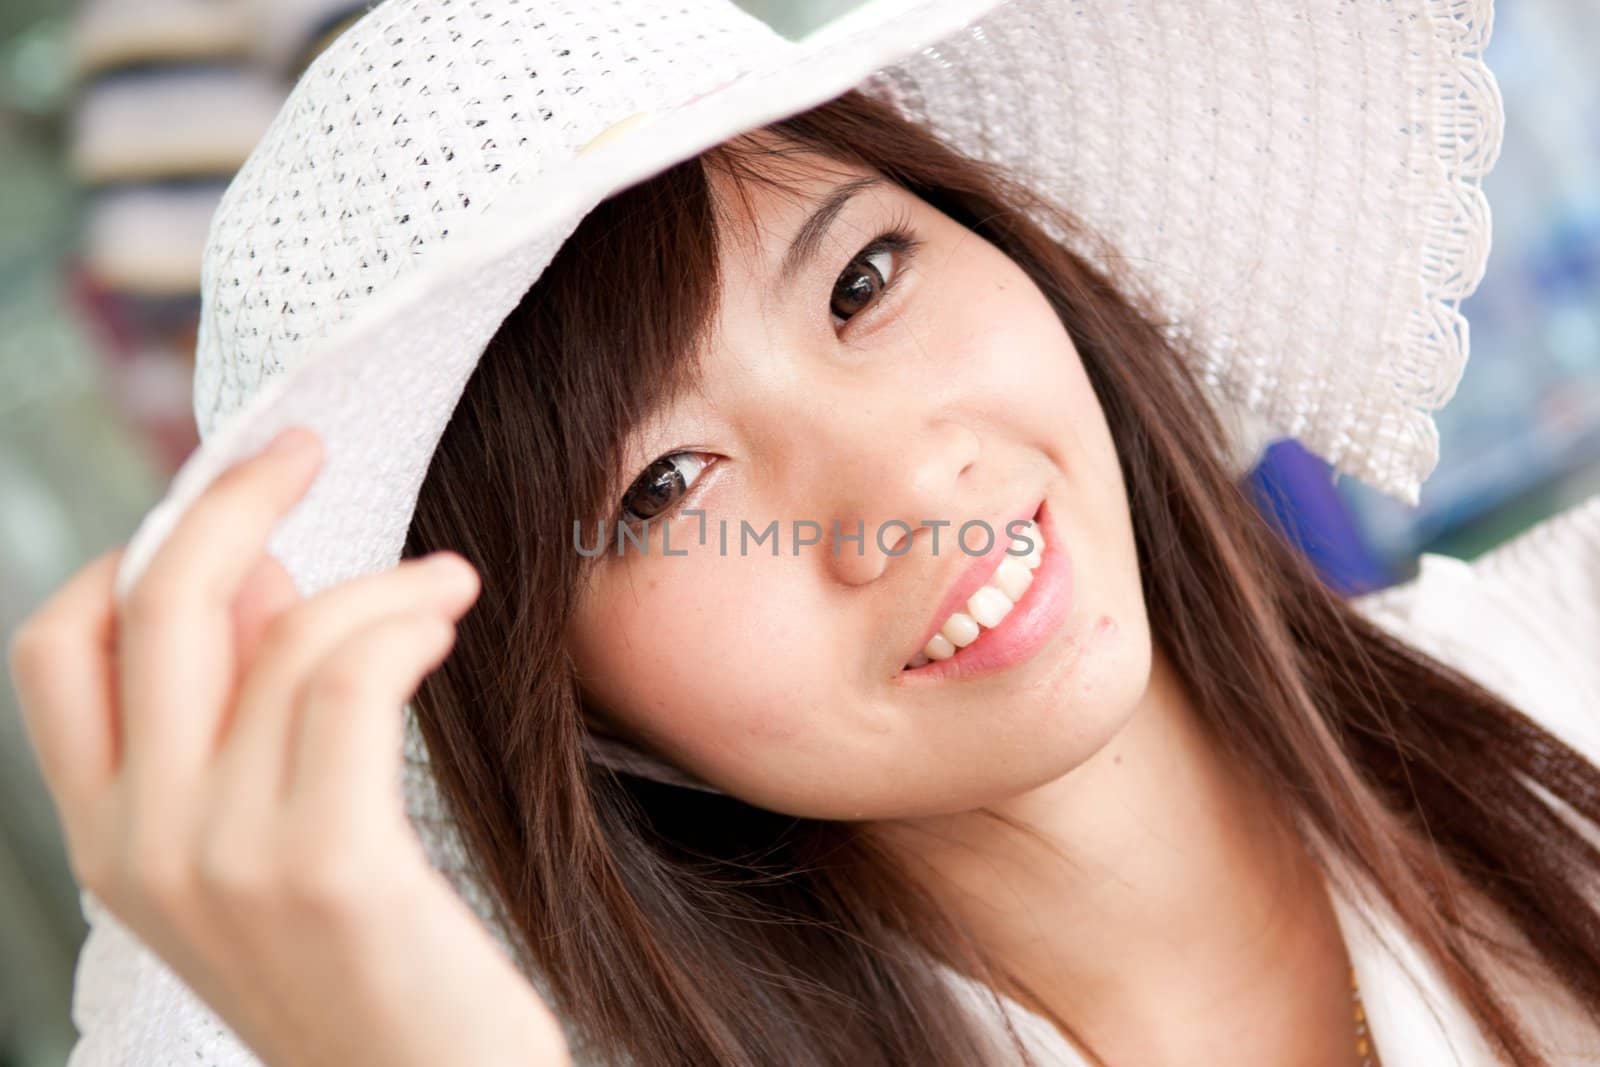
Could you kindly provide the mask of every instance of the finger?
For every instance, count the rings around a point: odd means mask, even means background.
[[[465,611],[480,588],[475,569],[459,555],[443,551],[418,560],[408,560],[387,571],[355,578],[324,590],[274,620],[261,639],[255,659],[248,665],[239,687],[230,729],[220,740],[215,767],[220,789],[249,795],[247,805],[275,805],[281,801],[287,776],[288,743],[297,701],[310,673],[345,639],[387,616],[423,611],[453,618]]]
[[[234,648],[234,683],[225,708],[217,721],[213,738],[213,753],[217,751],[231,730],[237,714],[239,694],[252,662],[257,658],[262,643],[277,618],[304,601],[292,578],[280,562],[270,555],[263,555],[245,582],[233,607],[235,643]]]
[[[313,434],[300,430],[279,435],[268,448],[223,472],[187,509],[129,593],[121,608],[121,692],[125,766],[137,791],[182,782],[206,756],[235,678],[233,605],[245,580],[257,566],[275,524],[306,491],[320,465],[320,443]]]
[[[280,614],[303,600],[290,574],[277,559],[269,555],[263,555],[245,580],[234,606],[235,657],[238,664],[247,665],[254,659],[261,639],[270,624]]]
[[[109,779],[115,765],[118,727],[115,693],[115,629],[114,580],[123,550],[120,546],[85,565],[27,619],[13,636],[9,652],[10,671],[20,699],[24,727],[69,838],[74,837],[77,821]]]
[[[455,626],[437,615],[410,613],[383,618],[342,641],[316,668],[302,691],[291,737],[286,803],[293,816],[315,822],[349,818],[357,825],[370,826],[399,813],[397,793],[403,752],[403,706],[414,694],[424,677],[443,662],[454,642]]]

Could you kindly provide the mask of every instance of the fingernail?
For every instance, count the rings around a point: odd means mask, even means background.
[[[269,444],[266,451],[278,457],[287,457],[310,450],[318,442],[315,433],[308,428],[296,424],[285,428],[278,433]]]
[[[451,590],[463,597],[477,589],[478,578],[475,570],[467,560],[452,552],[445,550],[429,555],[426,561],[426,566],[446,582]]]

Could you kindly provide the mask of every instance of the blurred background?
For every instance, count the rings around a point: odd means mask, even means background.
[[[201,246],[215,202],[306,63],[371,4],[316,0],[0,0],[0,634],[5,634],[85,560],[125,540],[196,441],[189,400]],[[1600,41],[1600,8],[1590,0],[1499,0],[1490,58],[1506,103],[1507,128],[1501,162],[1485,184],[1494,214],[1493,251],[1486,280],[1463,308],[1471,323],[1472,353],[1459,391],[1438,418],[1443,459],[1413,509],[1330,471],[1290,439],[1273,444],[1251,479],[1261,505],[1304,547],[1332,586],[1352,595],[1411,577],[1419,552],[1440,552],[1468,559],[1600,489],[1600,83],[1588,73]],[[85,930],[48,801],[31,762],[8,679],[0,688],[0,1067],[61,1065],[74,1038],[69,1011],[72,970]],[[855,0],[739,0],[788,36],[798,36],[857,4]]]

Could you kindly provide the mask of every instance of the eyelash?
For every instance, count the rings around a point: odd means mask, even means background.
[[[855,264],[883,251],[895,252],[896,262],[892,275],[886,280],[873,303],[840,324],[844,329],[865,315],[876,315],[889,300],[922,243],[912,232],[909,217],[902,212],[888,226],[852,257],[835,279],[835,283]],[[830,290],[829,303],[831,304],[832,290]]]
[[[840,323],[840,328],[846,328],[864,315],[875,315],[890,297],[922,243],[913,233],[909,217],[903,211],[889,225],[856,253],[834,279],[834,285],[854,265],[884,251],[893,252],[896,257],[895,269],[879,291],[875,300],[867,307]],[[653,522],[671,519],[691,501],[706,471],[716,463],[712,460],[704,465],[681,498],[665,511],[648,519]],[[652,460],[626,487],[624,495],[652,468],[663,461],[680,456],[694,454],[694,450],[677,449]],[[612,523],[638,529],[644,520],[631,520],[624,517],[625,507],[620,501]],[[830,287],[828,298],[830,320],[834,316],[831,307],[833,291]]]

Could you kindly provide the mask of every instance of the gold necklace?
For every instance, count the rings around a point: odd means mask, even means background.
[[[1350,973],[1354,1024],[1356,1039],[1356,1049],[1359,1059],[1360,1067],[1381,1067],[1372,1041],[1365,1014],[1355,969],[1352,967]]]

